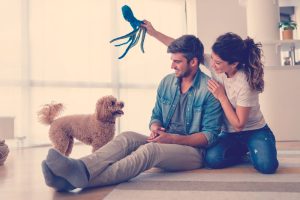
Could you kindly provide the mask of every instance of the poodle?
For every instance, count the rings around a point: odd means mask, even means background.
[[[49,131],[49,137],[53,144],[54,148],[61,152],[63,155],[69,156],[73,148],[74,138],[84,143],[92,146],[92,153],[113,139],[115,132],[115,124],[116,118],[124,114],[122,110],[125,104],[121,101],[117,101],[117,99],[111,95],[109,96],[105,96],[99,99],[96,104],[96,108],[95,113],[87,115],[73,115],[61,117],[57,119],[56,118],[61,112],[63,109],[63,104],[60,103],[56,104],[53,103],[44,105],[42,109],[38,113],[38,118],[40,122],[46,125],[51,125]]]

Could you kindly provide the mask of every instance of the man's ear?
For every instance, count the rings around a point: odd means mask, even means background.
[[[195,57],[190,60],[190,65],[192,65],[194,67],[198,67],[198,63],[199,63],[198,59]]]

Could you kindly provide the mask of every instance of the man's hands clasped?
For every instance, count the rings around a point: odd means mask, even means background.
[[[151,127],[151,131],[150,135],[147,140],[149,142],[164,143],[169,144],[173,143],[173,134],[167,133],[165,132],[165,128],[161,127],[160,125],[154,124]]]

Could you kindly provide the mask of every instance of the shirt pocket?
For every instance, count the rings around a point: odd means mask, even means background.
[[[160,97],[159,100],[160,104],[163,117],[164,121],[166,120],[167,115],[169,112],[171,108],[172,101],[169,99],[164,97]]]
[[[196,104],[198,105],[194,105],[193,108],[192,118],[191,123],[191,127],[190,131],[193,132],[199,132],[201,128],[201,124],[202,112],[202,108],[203,110],[202,104]]]
[[[171,105],[171,100],[168,99],[163,97],[160,97],[159,100],[161,104],[170,105]]]

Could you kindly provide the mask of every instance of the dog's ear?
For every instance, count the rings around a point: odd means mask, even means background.
[[[104,101],[101,99],[99,99],[96,104],[96,115],[98,120],[102,120],[103,117],[104,119],[104,109],[105,111],[104,106]]]

